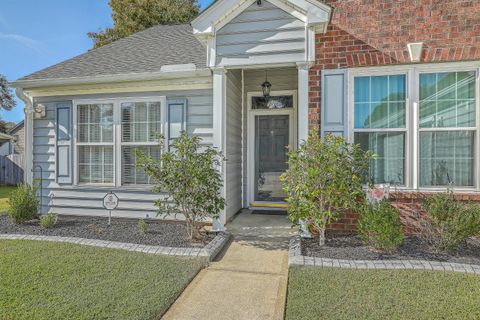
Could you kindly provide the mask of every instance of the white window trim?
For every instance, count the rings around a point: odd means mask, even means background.
[[[454,186],[454,191],[463,192],[476,192],[480,191],[480,90],[480,62],[464,62],[442,63],[409,65],[382,66],[355,68],[347,69],[348,89],[348,94],[347,105],[348,103],[347,140],[353,143],[355,129],[354,128],[354,77],[363,76],[378,76],[383,75],[406,74],[407,78],[406,88],[407,92],[406,101],[406,123],[407,133],[405,151],[405,186],[398,186],[398,190],[431,191],[445,191],[447,187],[441,186],[423,187],[419,187],[419,134],[420,130],[418,121],[419,111],[419,75],[423,73],[472,71],[476,71],[476,83],[475,87],[476,95],[476,129],[466,128],[466,130],[475,130],[474,161],[474,187],[468,187]],[[465,128],[449,128],[444,130],[452,131],[461,130]]]
[[[72,101],[73,105],[73,146],[72,150],[73,162],[73,175],[74,173],[73,186],[110,187],[123,188],[136,188],[145,189],[150,185],[122,185],[121,177],[122,173],[121,152],[122,146],[129,143],[122,143],[121,128],[122,123],[121,118],[121,103],[144,102],[161,102],[161,122],[160,129],[163,134],[167,125],[166,112],[167,96],[144,96],[142,97],[130,97],[114,98],[92,99],[77,99]],[[113,143],[77,143],[78,128],[77,117],[78,105],[85,104],[113,104]],[[108,145],[113,145],[113,160],[114,166],[113,179],[113,183],[108,184],[100,183],[79,183],[78,156],[78,146],[85,145]],[[156,142],[150,142],[145,144],[156,145]],[[138,145],[136,142],[132,144]]]

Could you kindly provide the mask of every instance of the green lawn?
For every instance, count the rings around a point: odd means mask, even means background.
[[[17,187],[11,186],[0,186],[0,214],[1,214],[5,213],[8,209],[8,200],[10,193]]]
[[[301,319],[453,319],[480,319],[480,276],[468,274],[404,270],[353,270],[326,268],[325,269],[295,267],[290,269],[286,315],[286,320]]]
[[[155,319],[159,319],[196,274],[203,267],[199,260],[150,255],[119,250],[99,248],[62,243],[14,240],[0,240],[0,319]]]

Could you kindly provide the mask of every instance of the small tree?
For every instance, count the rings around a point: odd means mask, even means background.
[[[187,225],[187,234],[190,239],[201,239],[199,223],[207,218],[218,218],[220,211],[225,207],[225,199],[219,194],[223,183],[221,175],[218,169],[224,159],[222,153],[211,147],[205,147],[201,150],[201,138],[194,136],[190,137],[183,131],[181,136],[171,144],[172,152],[163,152],[159,160],[154,159],[137,150],[137,166],[141,167],[154,181],[156,185],[153,190],[160,193],[168,193],[165,197],[159,199],[154,203],[158,208],[158,215],[183,214]],[[162,149],[164,140],[160,138]]]
[[[297,150],[289,150],[289,167],[281,177],[289,206],[289,218],[295,224],[301,219],[306,220],[319,234],[319,245],[325,245],[325,231],[327,226],[337,219],[339,215],[349,209],[356,209],[365,197],[363,189],[363,181],[367,174],[369,165],[372,155],[369,151],[365,152],[361,150],[360,146],[347,143],[344,138],[331,135],[327,135],[324,139],[320,138],[318,131],[314,130],[309,133],[308,139],[301,144]]]

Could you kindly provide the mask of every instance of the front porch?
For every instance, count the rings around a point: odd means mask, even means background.
[[[273,209],[285,209],[284,194],[279,176],[287,169],[287,148],[295,148],[301,140],[306,138],[308,131],[308,65],[300,63],[281,67],[243,68],[228,69],[222,68],[214,70],[214,83],[213,140],[214,146],[222,150],[227,159],[222,169],[225,183],[223,191],[227,204],[219,223],[223,226],[242,208]],[[262,84],[267,81],[271,84],[271,92],[265,97],[262,91]]]

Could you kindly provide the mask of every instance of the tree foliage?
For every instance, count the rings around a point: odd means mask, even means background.
[[[97,32],[89,32],[88,35],[94,42],[94,48],[97,48],[140,31],[159,24],[166,24],[187,23],[197,16],[200,8],[196,0],[110,0],[109,5],[112,10],[113,27],[104,29]]]
[[[361,150],[360,146],[347,143],[343,137],[328,135],[323,139],[319,136],[318,131],[314,130],[309,133],[308,139],[301,144],[297,150],[289,150],[289,167],[281,177],[289,206],[289,217],[293,223],[297,223],[301,219],[306,220],[319,234],[320,246],[325,243],[325,230],[328,225],[337,219],[339,215],[349,209],[356,209],[365,197],[363,189],[363,182],[368,170],[368,165],[372,155],[370,151],[365,152]]]
[[[5,110],[9,111],[13,109],[16,105],[15,99],[13,94],[5,77],[6,76],[4,76],[0,74],[0,108],[2,108]]]
[[[211,147],[204,147],[200,146],[201,138],[195,136],[189,137],[187,133],[182,132],[181,136],[173,141],[170,146],[173,151],[163,153],[158,161],[140,151],[137,151],[137,165],[141,168],[155,181],[154,192],[162,193],[162,197],[155,202],[159,215],[183,214],[187,224],[187,234],[190,239],[197,239],[201,238],[199,222],[203,221],[209,218],[218,218],[221,210],[225,207],[225,201],[220,192],[223,182],[222,177],[218,169],[224,159],[222,153]],[[161,145],[163,149],[165,139],[161,138]]]

